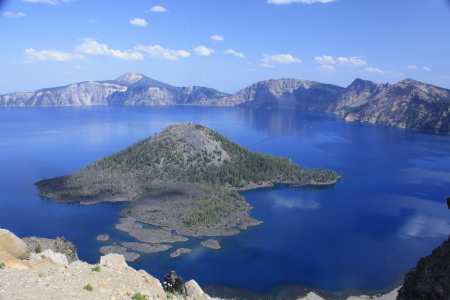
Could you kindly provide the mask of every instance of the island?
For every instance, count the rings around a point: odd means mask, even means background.
[[[161,132],[138,142],[125,149],[100,159],[71,174],[51,179],[42,180],[36,183],[41,196],[53,199],[60,203],[72,203],[77,202],[86,205],[102,202],[128,202],[122,207],[120,224],[115,225],[117,229],[127,232],[142,242],[153,246],[140,245],[140,248],[157,249],[169,249],[165,247],[155,247],[160,243],[169,243],[187,241],[186,237],[223,236],[235,235],[248,227],[257,225],[261,223],[247,214],[252,208],[239,193],[239,191],[272,186],[276,183],[298,186],[311,185],[330,185],[336,183],[342,175],[330,170],[318,169],[312,170],[298,166],[289,159],[250,151],[216,132],[200,124],[175,124],[168,127]]]

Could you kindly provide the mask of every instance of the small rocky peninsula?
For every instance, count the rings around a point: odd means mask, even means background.
[[[126,232],[140,241],[143,245],[133,245],[132,249],[144,249],[151,252],[168,249],[166,243],[187,241],[187,237],[226,236],[238,234],[249,226],[254,226],[262,223],[249,216],[248,211],[252,208],[237,191],[241,190],[266,187],[279,183],[298,186],[303,185],[327,185],[336,183],[341,176],[336,172],[319,169],[311,170],[298,166],[286,158],[276,157],[250,151],[208,128],[198,124],[174,124],[159,133],[140,141],[125,149],[94,162],[74,173],[56,178],[43,180],[36,183],[41,195],[61,203],[79,202],[84,205],[110,201],[130,202],[128,206],[124,206],[120,214],[122,218],[116,228]],[[110,253],[115,245],[103,249],[102,253]],[[120,251],[125,251],[129,244],[122,244]]]

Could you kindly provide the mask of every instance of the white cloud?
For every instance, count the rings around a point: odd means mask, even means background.
[[[88,20],[88,22],[94,24],[98,22],[95,20]]]
[[[236,52],[236,51],[232,49],[227,49],[229,50],[224,51],[224,54],[230,54],[234,55],[238,57],[244,58],[244,54],[239,52]]]
[[[272,68],[276,66],[269,64],[265,63],[261,63],[260,65],[261,67]]]
[[[387,75],[391,77],[402,77],[405,75],[402,73],[400,73],[392,71],[384,71],[378,68],[367,67],[361,70],[361,72],[363,72],[379,74]]]
[[[324,71],[330,72],[334,72],[337,70],[333,67],[335,66],[329,65],[322,65],[317,69]]]
[[[326,64],[331,65],[329,64],[334,64],[336,63],[332,56],[327,56],[325,55],[321,57],[316,57],[310,62],[319,64],[323,65]]]
[[[386,73],[381,70],[382,69],[377,68],[368,67],[361,70],[363,72],[375,73],[379,74],[383,74]]]
[[[148,11],[153,12],[168,12],[168,9],[165,8],[161,6],[158,5],[153,7]]]
[[[83,67],[79,65],[74,66],[75,69],[82,69]]]
[[[338,1],[336,0],[267,0],[268,3],[280,5],[283,4],[285,4],[298,3],[296,2],[310,4],[318,2],[323,3],[327,3],[335,1]]]
[[[212,40],[218,41],[222,41],[225,39],[221,36],[217,35],[214,35],[209,38]]]
[[[428,71],[432,70],[431,69],[427,67],[423,67],[424,70]]]
[[[352,67],[356,67],[367,66],[368,64],[368,63],[357,56],[353,56],[351,57],[339,57],[336,59],[338,67],[339,66]]]
[[[409,65],[405,68],[412,69],[417,69],[419,68],[415,65]]]
[[[10,18],[17,18],[24,17],[27,15],[21,12],[14,13],[12,12],[7,11],[9,12],[5,12],[1,15],[3,15],[3,17]]]
[[[35,49],[29,48],[31,49],[26,49],[25,52],[26,56],[32,61],[75,61],[80,60],[87,61],[86,57],[83,55],[79,54],[75,54],[58,51],[52,50],[46,50],[36,51]],[[28,62],[30,61],[25,61]]]
[[[271,55],[263,54],[264,58],[262,60],[263,64],[267,64],[269,65],[275,63],[288,64],[296,62],[296,63],[300,63],[303,61],[299,60],[301,59],[295,58],[290,54],[283,54]]]
[[[138,52],[123,51],[111,49],[105,44],[101,44],[96,41],[87,39],[85,42],[75,47],[75,51],[81,53],[85,54],[98,55],[107,55],[112,56],[119,59],[128,60],[142,60],[143,58],[142,53]]]
[[[130,19],[130,23],[137,26],[146,27],[148,23],[145,19],[135,18],[134,19]]]
[[[133,49],[136,50],[146,52],[148,53],[150,57],[159,58],[161,58],[167,60],[178,60],[182,58],[190,57],[192,55],[190,53],[184,50],[178,50],[166,49],[162,47],[159,45],[150,45],[148,46],[138,45]]]
[[[209,56],[216,51],[203,46],[199,46],[193,49],[193,51],[197,54],[195,55]]]

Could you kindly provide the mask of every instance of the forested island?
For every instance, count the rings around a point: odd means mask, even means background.
[[[157,243],[186,241],[185,236],[193,237],[234,235],[248,227],[261,224],[247,214],[251,207],[237,191],[270,186],[274,183],[279,183],[297,186],[334,184],[342,176],[334,171],[319,169],[310,170],[293,163],[289,159],[253,152],[235,143],[207,127],[197,124],[174,124],[159,133],[142,140],[123,150],[100,159],[71,174],[37,182],[40,195],[64,203],[80,202],[82,204],[92,204],[100,202],[130,202],[121,211],[121,224],[115,225],[119,229],[125,231],[144,243]]]

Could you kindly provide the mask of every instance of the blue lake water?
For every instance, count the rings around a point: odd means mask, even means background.
[[[303,166],[328,168],[342,173],[344,177],[334,186],[311,188],[289,188],[281,186],[244,192],[245,199],[254,207],[250,215],[264,223],[235,236],[218,238],[224,249],[216,251],[200,247],[197,238],[178,245],[193,248],[193,253],[176,258],[169,258],[170,251],[154,254],[144,254],[130,266],[142,268],[160,280],[173,269],[186,280],[194,279],[209,291],[221,296],[238,291],[243,295],[285,295],[287,291],[308,289],[333,291],[338,296],[355,289],[386,291],[400,284],[404,273],[414,266],[420,257],[427,255],[447,238],[450,231],[450,213],[444,200],[450,196],[450,136],[439,135],[378,125],[343,121],[333,114],[293,111],[279,111],[205,107],[176,106],[172,107],[76,107],[50,108],[0,108],[0,227],[9,229],[19,236],[65,237],[76,244],[81,259],[95,264],[99,259],[98,249],[103,245],[136,240],[113,228],[123,203],[83,206],[75,204],[56,204],[51,200],[35,196],[38,192],[33,183],[43,178],[49,178],[73,172],[90,162],[124,148],[174,123],[185,122],[202,123],[251,150],[286,157]],[[108,232],[113,240],[107,242],[97,242],[95,236]]]

